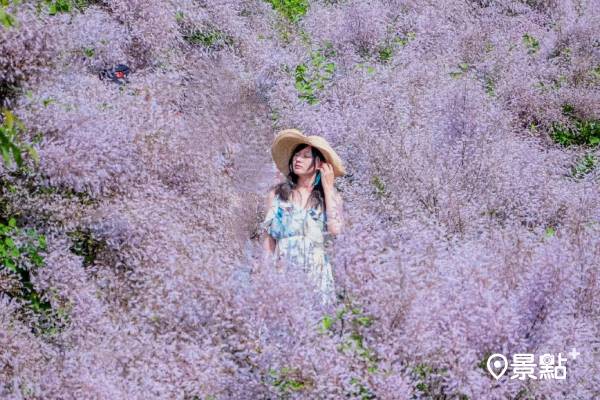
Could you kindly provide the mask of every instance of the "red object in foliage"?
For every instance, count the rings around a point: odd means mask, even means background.
[[[115,74],[117,78],[121,78],[124,77],[124,73],[120,71],[116,71],[118,72],[115,72]]]

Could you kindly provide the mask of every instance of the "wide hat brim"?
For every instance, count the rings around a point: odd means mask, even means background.
[[[286,129],[279,132],[272,145],[271,149],[272,157],[277,167],[285,177],[289,176],[289,161],[293,151],[298,144],[304,143],[319,149],[325,158],[327,163],[331,164],[333,168],[334,177],[342,176],[346,174],[345,168],[341,159],[324,138],[315,135],[309,136],[305,135],[297,129]]]

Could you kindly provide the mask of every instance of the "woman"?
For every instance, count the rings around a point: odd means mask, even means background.
[[[287,129],[280,132],[273,142],[271,150],[275,164],[287,179],[271,188],[267,197],[267,214],[261,226],[261,233],[266,233],[262,244],[268,257],[278,264],[283,261],[300,268],[309,275],[321,293],[323,303],[332,303],[335,299],[335,292],[332,269],[325,251],[324,240],[326,235],[337,235],[342,231],[343,225],[342,199],[334,186],[334,178],[346,174],[341,160],[325,139],[318,136],[307,136],[295,129]]]

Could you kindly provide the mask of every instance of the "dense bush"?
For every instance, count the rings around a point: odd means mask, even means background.
[[[52,41],[43,21],[38,18],[31,4],[19,4],[18,8],[9,1],[0,2],[0,107],[11,107],[15,97],[19,95],[21,86],[28,81],[35,81],[43,73],[51,70],[48,66],[55,54],[55,47]]]
[[[0,4],[16,21],[0,31],[0,87],[13,88],[2,97],[23,124],[19,141],[35,149],[41,161],[16,172],[0,164],[1,218],[8,230],[29,227],[45,238],[43,260],[28,276],[12,269],[0,280],[0,398],[248,399],[300,398],[411,399],[590,399],[600,396],[598,265],[600,214],[597,132],[600,10],[596,1],[399,1],[187,0],[178,2],[106,0],[95,2],[43,2],[39,13],[29,2]],[[344,160],[349,174],[335,183],[345,199],[346,229],[329,247],[340,301],[332,307],[320,307],[301,273],[276,274],[262,259],[257,233],[267,189],[278,177],[268,151],[275,133],[286,126],[327,137]],[[567,353],[575,347],[582,355],[568,362],[566,381],[493,379],[484,367],[491,353]],[[97,70],[119,63],[130,65],[129,83],[120,85],[98,79]],[[44,318],[23,306],[28,293],[36,293],[52,312]],[[27,282],[28,291],[17,293],[18,281]],[[48,4],[70,4],[52,12]],[[4,239],[8,255],[17,249]]]

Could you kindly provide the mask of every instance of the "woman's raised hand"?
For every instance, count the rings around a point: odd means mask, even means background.
[[[333,168],[331,164],[326,162],[322,162],[319,168],[318,168],[321,173],[321,179],[324,190],[330,189],[333,188],[334,182],[334,173]]]

